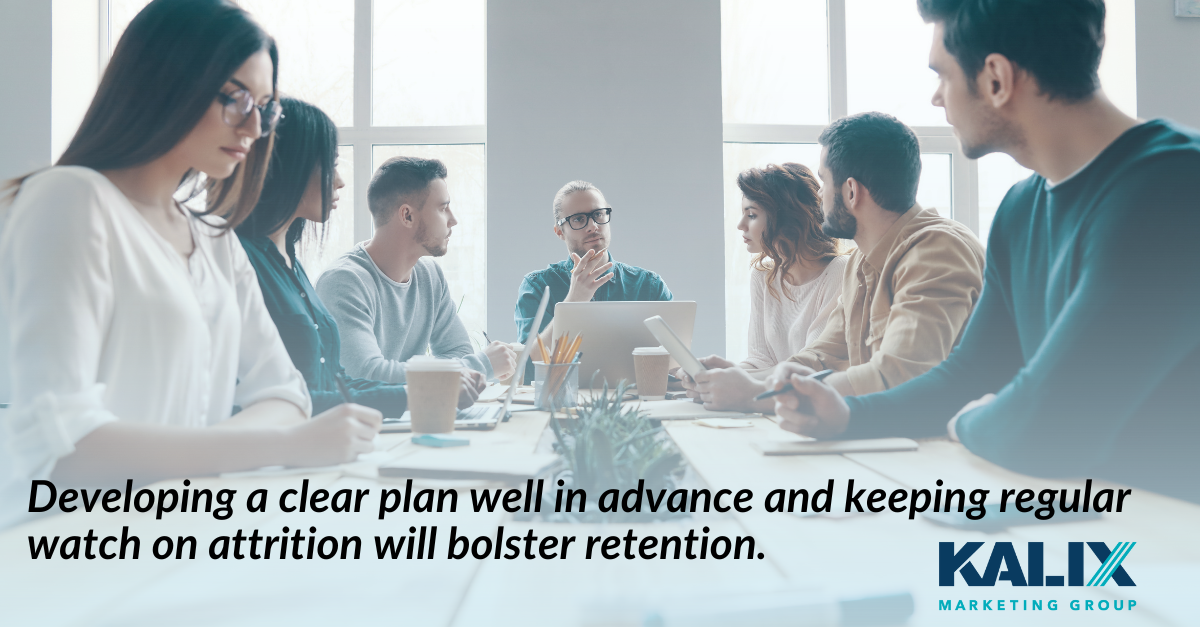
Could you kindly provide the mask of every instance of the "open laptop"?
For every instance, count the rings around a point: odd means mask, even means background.
[[[524,372],[524,365],[536,341],[536,334],[531,333],[518,358],[505,400],[502,405],[486,404],[476,404],[466,409],[458,409],[455,421],[455,429],[488,430],[494,429],[499,422],[508,420],[512,413],[511,406],[516,390],[522,378],[519,374]],[[384,418],[382,431],[386,433],[411,431],[411,413],[406,411],[400,418]],[[539,327],[549,300],[549,287],[546,287],[534,320],[533,328]]]
[[[583,334],[579,380],[580,389],[593,387],[593,373],[599,372],[594,379],[595,387],[602,387],[605,381],[613,388],[622,378],[631,384],[636,381],[632,353],[634,348],[661,345],[643,322],[648,318],[659,315],[675,332],[681,341],[690,348],[696,313],[696,303],[692,301],[607,301],[609,302],[561,303],[556,304],[553,325],[556,336],[568,331],[572,337],[579,333]],[[678,366],[672,359],[672,367]]]

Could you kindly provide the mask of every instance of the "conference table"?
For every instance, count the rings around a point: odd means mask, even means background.
[[[404,479],[379,478],[377,466],[439,451],[520,458],[550,451],[549,413],[526,410],[491,431],[467,431],[471,444],[456,451],[415,446],[407,434],[381,434],[377,450],[356,462],[332,468],[270,471],[191,479],[192,489],[237,489],[235,513],[224,522],[202,512],[181,514],[81,512],[48,516],[5,531],[0,537],[0,612],[6,625],[259,625],[264,624],[547,625],[660,624],[646,618],[664,605],[730,607],[714,624],[738,624],[738,608],[785,598],[812,600],[805,624],[836,624],[836,601],[911,593],[913,612],[906,624],[931,625],[1038,623],[1148,625],[1195,624],[1185,601],[1200,570],[1200,506],[1135,489],[1122,511],[1089,521],[1012,527],[997,533],[961,530],[892,512],[847,514],[841,511],[846,483],[853,478],[857,489],[933,489],[940,478],[947,488],[1020,489],[1079,488],[1083,482],[1033,478],[1005,471],[945,439],[921,440],[917,451],[807,456],[763,456],[753,444],[794,438],[768,417],[748,415],[749,427],[712,429],[687,420],[663,421],[663,428],[688,461],[690,480],[711,489],[753,490],[753,506],[749,512],[697,513],[683,520],[642,523],[548,523],[505,512],[473,512],[469,489],[499,487],[486,481],[415,479],[414,488],[457,489],[459,512],[393,512],[380,521],[372,506],[359,513],[279,512],[274,496],[308,479],[310,491],[405,488]],[[938,586],[938,543],[1044,542],[1047,564],[1064,563],[1070,541],[1139,542],[1126,565],[1139,587],[1051,588],[978,588]],[[336,537],[356,535],[363,539],[361,560],[209,560],[206,540],[240,530],[279,534],[284,526]],[[583,542],[590,535],[683,536],[706,527],[710,536],[752,536],[763,559],[584,559]],[[505,535],[578,536],[566,559],[445,559],[449,531],[465,536],[495,535],[501,525]],[[140,560],[30,560],[30,536],[117,535],[126,527],[143,538]],[[376,559],[372,536],[402,535],[421,526],[440,528],[434,559]],[[764,512],[761,498],[774,489],[823,489],[830,478],[836,480],[831,513]],[[1059,599],[1058,610],[955,611],[939,609],[939,600]],[[152,559],[148,540],[158,536],[199,538],[197,559]],[[1071,610],[1068,599],[1137,599],[1136,610]],[[242,500],[254,489],[267,489],[272,498],[266,512],[246,512]],[[179,479],[148,486],[180,488]],[[986,552],[973,559],[982,571]]]

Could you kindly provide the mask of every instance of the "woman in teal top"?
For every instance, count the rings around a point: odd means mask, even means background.
[[[318,297],[294,250],[309,221],[325,223],[338,201],[337,190],[345,186],[337,172],[337,127],[320,109],[300,100],[281,98],[284,115],[277,128],[271,162],[258,203],[248,218],[235,230],[256,272],[264,301],[294,364],[305,377],[316,413],[343,402],[335,378],[345,375],[340,363],[340,340],[337,324]],[[386,416],[399,417],[406,409],[407,397],[404,385],[346,377],[348,389],[352,402],[378,409]],[[470,406],[477,396],[477,383],[465,376],[459,406]]]

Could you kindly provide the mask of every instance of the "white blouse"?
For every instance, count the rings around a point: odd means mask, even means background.
[[[841,255],[833,259],[819,276],[801,285],[790,285],[783,281],[781,276],[776,279],[776,296],[772,296],[766,285],[767,272],[752,269],[750,280],[751,288],[750,317],[747,358],[739,366],[749,370],[770,368],[794,355],[816,339],[824,328],[830,314],[836,306],[841,293],[842,279],[849,256]]]
[[[209,426],[229,418],[234,405],[245,407],[268,398],[284,399],[311,413],[311,402],[303,377],[293,365],[263,302],[255,272],[233,232],[222,234],[195,217],[189,220],[196,249],[186,261],[102,174],[85,167],[53,167],[26,180],[9,208],[0,208],[0,401],[11,405],[0,411],[0,527],[26,508],[30,479],[48,477],[58,459],[73,452],[75,443],[98,426],[114,420],[195,427]]]

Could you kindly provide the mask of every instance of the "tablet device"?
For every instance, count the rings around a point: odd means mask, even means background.
[[[544,291],[531,327],[531,331],[527,337],[525,345],[518,358],[514,372],[511,378],[510,385],[503,406],[503,421],[507,421],[511,418],[512,412],[511,406],[514,402],[514,397],[519,384],[524,379],[525,363],[538,339],[538,330],[548,305],[550,294],[549,285]]]
[[[660,343],[680,365],[683,370],[693,377],[706,370],[699,360],[693,355],[687,346],[675,333],[662,317],[656,315],[644,320],[645,325]]]

